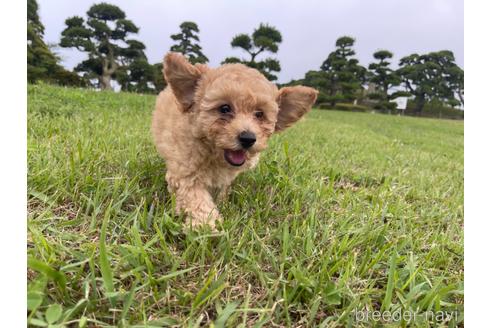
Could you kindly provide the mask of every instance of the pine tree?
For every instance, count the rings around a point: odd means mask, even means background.
[[[224,60],[223,63],[242,63],[250,67],[257,69],[264,74],[266,78],[272,81],[277,80],[277,76],[273,73],[282,71],[279,61],[273,58],[266,58],[262,60],[257,60],[257,57],[263,52],[277,53],[279,45],[282,41],[281,33],[274,27],[265,24],[261,24],[253,33],[252,36],[245,34],[236,35],[231,42],[231,46],[234,48],[240,48],[250,55],[250,59],[240,59],[236,57],[229,57]]]
[[[407,90],[415,97],[416,111],[419,115],[422,111],[426,102],[437,101],[447,103],[452,106],[456,106],[458,101],[456,98],[457,93],[464,103],[463,94],[463,71],[455,62],[454,54],[448,50],[443,50],[422,55],[414,54],[401,58],[397,73],[402,80]]]
[[[208,58],[203,54],[202,49],[198,42],[200,41],[198,34],[199,33],[199,29],[196,23],[188,21],[184,21],[180,26],[181,32],[170,36],[175,41],[177,41],[177,44],[173,45],[170,50],[174,52],[178,52],[183,54],[192,64],[199,63],[208,63]]]
[[[369,95],[369,97],[379,101],[376,105],[376,109],[393,110],[396,108],[396,103],[390,101],[396,97],[406,95],[401,92],[395,92],[390,95],[389,90],[393,87],[399,86],[401,83],[399,76],[391,69],[389,60],[394,56],[390,51],[384,50],[379,50],[372,55],[378,62],[369,64],[370,77],[369,81],[373,83],[377,88],[377,92]]]
[[[71,85],[82,86],[86,85],[86,81],[80,78],[76,73],[68,71],[59,64],[59,59],[46,44],[43,39],[44,35],[44,27],[41,21],[38,13],[39,7],[36,0],[27,0],[27,80],[31,83],[41,80],[51,83],[66,85]]]
[[[98,86],[102,89],[112,89],[111,84],[111,80],[116,77],[117,70],[131,59],[128,54],[130,51],[139,49],[132,49],[132,41],[134,46],[137,41],[128,39],[130,35],[137,33],[139,29],[135,25],[131,20],[126,19],[126,14],[117,6],[105,3],[101,3],[91,6],[87,13],[87,20],[77,16],[71,17],[65,21],[66,27],[62,32],[62,36],[60,46],[68,48],[75,48],[88,54],[88,59],[78,64],[75,71],[84,72],[89,79],[98,79]]]
[[[326,73],[328,101],[334,106],[337,102],[344,101],[353,101],[356,97],[358,91],[362,90],[362,85],[366,80],[366,70],[363,66],[359,65],[359,61],[355,58],[355,51],[353,47],[355,39],[348,36],[343,36],[336,40],[336,49],[328,55],[328,57],[321,66],[321,70]]]

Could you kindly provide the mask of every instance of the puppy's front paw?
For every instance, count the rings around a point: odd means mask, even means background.
[[[220,189],[216,198],[217,202],[222,202],[226,201],[230,193],[230,189],[227,187]]]
[[[203,215],[203,212],[199,215],[188,215],[186,221],[186,226],[191,228],[194,229],[205,226],[209,226],[212,230],[213,231],[217,231],[216,223],[222,222],[222,218],[218,212],[218,211],[214,210],[213,212],[207,215]]]

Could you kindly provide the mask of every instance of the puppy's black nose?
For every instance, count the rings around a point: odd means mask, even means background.
[[[256,138],[255,134],[249,131],[244,131],[240,133],[238,137],[239,141],[243,148],[250,148],[256,142]]]

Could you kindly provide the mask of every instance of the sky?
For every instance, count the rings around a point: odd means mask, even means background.
[[[260,23],[267,23],[274,26],[281,32],[283,40],[275,57],[279,59],[282,69],[278,76],[278,82],[282,83],[301,78],[310,70],[317,70],[335,46],[335,42],[338,37],[345,35],[354,37],[356,56],[362,64],[367,65],[373,61],[372,54],[379,49],[387,49],[394,53],[392,67],[397,67],[399,58],[414,53],[423,53],[446,49],[454,52],[457,64],[464,68],[464,0],[304,0],[300,1],[246,0],[107,0],[106,2],[119,6],[140,29],[139,33],[133,37],[147,45],[146,54],[150,63],[160,62],[173,43],[169,35],[179,32],[179,25],[184,21],[195,21],[200,29],[200,42],[204,53],[209,59],[209,66],[218,66],[223,59],[229,56],[247,57],[243,51],[231,48],[230,43],[235,35],[241,33],[251,34]],[[38,0],[41,19],[45,27],[45,40],[49,43],[58,43],[65,19],[74,15],[85,17],[90,6],[100,1],[86,0],[71,1],[47,0]],[[83,53],[69,49],[57,48],[56,52],[61,56],[63,65],[71,69],[87,56]]]

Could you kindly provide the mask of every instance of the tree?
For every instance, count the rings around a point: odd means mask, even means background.
[[[458,97],[459,101],[453,103],[453,105],[450,100],[449,102],[452,107],[460,105],[460,104],[464,106],[464,71],[457,64],[456,66],[450,67],[448,71],[449,75],[449,80],[450,86],[453,91]]]
[[[165,88],[167,84],[163,75],[163,63],[149,64],[146,58],[138,58],[131,63],[128,67],[125,67],[125,72],[117,79],[118,83],[122,86],[122,90],[125,91],[145,93],[155,93],[157,94]]]
[[[172,46],[170,50],[174,52],[178,52],[181,53],[188,58],[188,59],[192,64],[201,63],[208,63],[208,58],[203,54],[201,46],[198,43],[200,40],[198,35],[199,29],[196,23],[189,21],[185,21],[180,25],[181,33],[171,35],[171,39],[179,42]]]
[[[434,100],[447,103],[451,105],[456,105],[456,100],[455,95],[458,91],[462,96],[462,88],[460,68],[456,65],[454,55],[451,51],[443,50],[422,55],[414,54],[401,58],[399,65],[400,67],[397,72],[404,84],[408,92],[415,96],[416,112],[420,115],[426,102]]]
[[[358,60],[354,58],[355,52],[352,48],[355,42],[354,38],[347,36],[343,36],[336,40],[336,49],[328,55],[328,58],[321,64],[321,70],[325,72],[326,82],[326,90],[329,100],[333,106],[340,101],[353,101],[356,97],[357,91],[362,90],[362,85],[366,79],[366,69],[360,65]]]
[[[441,50],[443,51],[429,53],[430,60],[436,63],[439,67],[438,71],[440,72],[437,80],[438,84],[436,98],[442,102],[447,104],[453,107],[464,103],[464,72],[455,62],[455,58],[453,52],[448,50]],[[455,99],[457,95],[458,99]]]
[[[32,83],[38,80],[45,78],[47,73],[52,71],[57,65],[57,60],[53,53],[49,49],[43,40],[44,32],[44,27],[40,20],[38,13],[39,6],[35,0],[28,0],[27,3],[27,73],[28,81]]]
[[[39,7],[36,1],[37,0],[28,0],[27,3],[27,19],[28,31],[28,35],[29,37],[29,32],[31,32],[38,36],[43,36],[44,34],[44,25],[41,23],[40,18],[38,14]],[[30,29],[31,31],[28,30]]]
[[[83,86],[87,83],[79,77],[76,73],[68,71],[59,64],[59,59],[46,44],[43,39],[44,35],[44,27],[38,14],[39,7],[36,0],[27,0],[27,77],[29,82],[33,83],[39,80],[43,80],[52,83],[64,85],[70,85]]]
[[[79,64],[74,70],[84,73],[89,79],[98,79],[98,86],[102,89],[112,89],[111,82],[120,66],[125,66],[126,62],[129,58],[129,52],[143,50],[134,48],[138,41],[128,39],[129,35],[137,33],[139,29],[135,25],[132,21],[126,19],[126,15],[119,7],[105,3],[100,3],[91,6],[87,13],[87,18],[86,22],[82,17],[74,16],[69,18],[65,21],[66,27],[62,32],[62,36],[60,46],[68,48],[75,48],[88,54],[88,58]]]
[[[127,40],[128,47],[121,49],[122,56],[120,65],[115,73],[115,79],[120,84],[122,92],[123,91],[146,93],[153,92],[155,88],[153,84],[154,76],[154,67],[149,63],[144,51],[146,47],[143,43],[135,40]]]
[[[154,74],[153,77],[153,83],[155,87],[155,92],[158,93],[163,90],[166,86],[167,84],[163,74],[163,64],[161,63],[157,63],[153,65]]]
[[[116,81],[120,84],[122,91],[145,93],[149,93],[154,92],[155,88],[153,84],[154,78],[154,70],[153,66],[149,64],[146,58],[138,58],[134,60],[127,66],[120,67],[115,74]]]
[[[319,92],[316,103],[325,103],[330,101],[332,99],[327,95],[327,91],[330,87],[330,81],[327,73],[323,71],[319,71],[311,70],[306,73],[303,79],[293,80],[285,84],[282,84],[282,86],[291,86],[302,85],[311,87],[317,89]]]
[[[400,85],[401,81],[398,75],[389,67],[391,63],[387,60],[390,59],[394,56],[390,51],[384,50],[379,50],[372,55],[378,62],[374,63],[370,63],[368,67],[370,72],[369,81],[373,83],[377,88],[377,92],[368,96],[379,101],[375,108],[391,110],[396,109],[396,104],[389,101],[403,95],[401,92],[396,92],[392,94],[389,94],[389,89]]]
[[[254,30],[252,36],[245,34],[236,35],[231,42],[231,46],[234,48],[240,48],[248,53],[250,57],[249,59],[240,59],[236,57],[229,57],[225,59],[223,63],[241,63],[253,68],[257,69],[265,75],[265,77],[271,81],[277,80],[277,76],[273,73],[282,71],[278,59],[270,58],[266,58],[260,61],[256,59],[261,53],[268,52],[275,54],[278,50],[279,45],[282,41],[281,33],[274,27],[262,23],[258,28]]]

